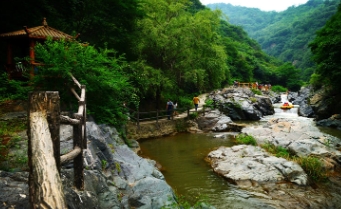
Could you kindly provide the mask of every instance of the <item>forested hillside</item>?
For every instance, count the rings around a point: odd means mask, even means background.
[[[1,32],[8,32],[21,29],[25,26],[32,27],[42,25],[43,16],[47,18],[48,25],[69,34],[75,35],[81,33],[77,40],[83,44],[72,42],[46,42],[36,46],[36,61],[43,63],[37,67],[37,73],[29,85],[21,85],[12,80],[6,80],[6,75],[1,76],[1,101],[28,97],[26,92],[37,86],[42,90],[58,90],[63,92],[63,98],[68,98],[65,92],[69,82],[69,74],[72,73],[81,83],[86,85],[89,93],[87,108],[98,121],[113,124],[124,122],[123,102],[133,108],[145,108],[152,103],[151,109],[164,108],[165,101],[169,98],[179,101],[182,107],[190,106],[193,95],[226,86],[236,79],[242,82],[252,82],[267,83],[284,86],[296,91],[301,85],[297,70],[290,64],[284,63],[264,53],[257,42],[249,38],[247,34],[241,27],[233,25],[225,21],[220,11],[212,11],[206,8],[197,0],[182,0],[178,1],[158,0],[85,0],[81,1],[39,0],[14,0],[12,1],[1,1],[0,6],[5,8],[1,14]],[[6,60],[6,49],[5,40],[1,40],[1,60],[3,64]],[[71,107],[69,100],[64,102]],[[48,81],[47,78],[57,78]]]
[[[247,31],[248,35],[257,41],[265,52],[272,56],[274,56],[285,62],[289,62],[301,69],[301,75],[303,79],[307,81],[314,70],[314,64],[311,60],[311,53],[308,45],[315,37],[316,31],[323,27],[328,19],[335,13],[340,2],[339,0],[309,0],[306,4],[295,7],[293,6],[282,12],[274,12],[276,11],[267,12],[254,8],[249,8],[237,6],[233,6],[230,4],[212,4],[206,5],[212,9],[219,9],[227,16],[229,23],[241,26]]]

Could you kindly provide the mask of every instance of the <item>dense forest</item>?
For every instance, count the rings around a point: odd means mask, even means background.
[[[308,2],[302,5],[289,7],[286,11],[278,12],[272,11],[268,12],[262,11],[256,8],[249,8],[220,3],[206,5],[212,9],[220,9],[227,17],[229,23],[240,26],[247,32],[249,36],[258,42],[266,53],[279,59],[285,62],[289,62],[301,70],[301,76],[304,81],[308,81],[312,73],[314,72],[315,64],[311,59],[312,55],[308,45],[315,37],[316,31],[322,28],[330,17],[334,15],[341,0],[309,0]]]
[[[118,125],[126,120],[122,103],[127,103],[129,107],[144,109],[163,109],[166,99],[177,100],[182,107],[190,106],[193,95],[224,87],[234,81],[267,83],[284,86],[292,90],[298,90],[302,84],[298,69],[290,62],[284,62],[265,53],[257,42],[249,37],[241,26],[237,26],[225,20],[221,11],[208,9],[197,0],[183,0],[177,1],[159,0],[82,0],[62,1],[58,0],[15,0],[0,2],[1,8],[5,8],[1,14],[1,23],[0,34],[22,29],[23,26],[34,27],[42,24],[42,19],[46,16],[48,25],[71,35],[81,34],[76,42],[49,40],[36,46],[36,61],[45,64],[40,66],[34,78],[28,81],[29,85],[13,80],[8,80],[6,74],[1,74],[0,101],[27,98],[27,92],[38,87],[42,90],[59,90],[67,107],[72,107],[67,88],[70,84],[70,72],[83,84],[87,86],[88,97],[87,102],[89,112],[100,122]],[[5,63],[6,40],[0,40],[1,63]]]

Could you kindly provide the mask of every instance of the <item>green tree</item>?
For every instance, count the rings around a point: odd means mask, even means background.
[[[229,72],[225,61],[227,56],[221,43],[221,38],[217,31],[219,26],[220,18],[220,12],[212,12],[208,10],[201,10],[193,14],[187,10],[192,4],[187,0],[175,1],[157,0],[145,0],[143,4],[143,8],[147,15],[145,18],[138,21],[138,25],[140,33],[136,43],[138,56],[142,60],[146,60],[145,64],[156,70],[161,71],[155,75],[160,76],[160,79],[155,79],[154,85],[159,86],[156,90],[153,86],[151,90],[158,94],[170,92],[178,92],[182,90],[186,92],[202,92],[214,88],[218,88],[229,77]],[[161,95],[156,95],[156,98],[161,98]],[[149,90],[145,90],[144,92],[149,92]],[[144,86],[148,88],[152,86]]]
[[[117,57],[114,51],[106,49],[97,50],[92,46],[85,46],[77,42],[57,41],[48,40],[43,44],[36,45],[36,60],[44,64],[38,67],[37,72],[33,80],[35,86],[40,90],[59,91],[63,102],[63,107],[74,110],[78,106],[73,95],[70,94],[70,89],[73,85],[70,76],[70,72],[81,84],[86,85],[86,95],[87,109],[94,117],[98,123],[105,123],[114,125],[118,125],[122,123],[127,119],[124,111],[123,102],[129,103],[132,96],[132,87],[128,82],[128,78],[123,75],[122,68],[127,64],[122,57]]]
[[[341,88],[341,58],[340,60],[341,54],[341,5],[340,3],[337,13],[331,17],[323,28],[317,32],[317,35],[313,42],[309,45],[313,54],[313,59],[317,64],[317,68],[315,73],[319,75],[323,79],[323,83],[330,85],[333,89],[338,90]]]

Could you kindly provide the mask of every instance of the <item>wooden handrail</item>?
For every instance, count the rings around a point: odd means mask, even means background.
[[[29,141],[28,151],[29,165],[30,169],[29,176],[29,186],[30,202],[31,208],[44,208],[47,206],[50,208],[67,208],[62,188],[62,183],[60,177],[61,164],[74,160],[74,186],[80,190],[84,190],[83,149],[87,148],[86,135],[86,90],[85,85],[82,85],[71,75],[75,85],[79,87],[81,91],[80,97],[73,88],[71,91],[78,100],[79,105],[78,112],[73,115],[73,119],[68,116],[60,115],[59,95],[58,92],[44,91],[46,92],[34,92],[29,95],[30,104],[28,114],[29,123],[28,134]],[[73,141],[74,149],[65,155],[60,156],[60,123],[71,124],[73,127]]]

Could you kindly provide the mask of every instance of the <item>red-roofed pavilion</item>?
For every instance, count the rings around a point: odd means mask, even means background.
[[[35,57],[34,48],[37,42],[43,42],[49,37],[55,40],[64,39],[70,40],[76,38],[63,32],[48,26],[46,19],[44,17],[42,25],[30,28],[24,26],[24,29],[16,31],[5,33],[0,34],[0,38],[5,40],[7,44],[7,58],[5,68],[10,78],[23,78],[23,72],[28,68],[32,77],[34,74],[34,67],[39,64],[35,62]],[[30,56],[30,63],[25,63],[24,58]],[[23,60],[16,60],[13,58],[18,58]]]

